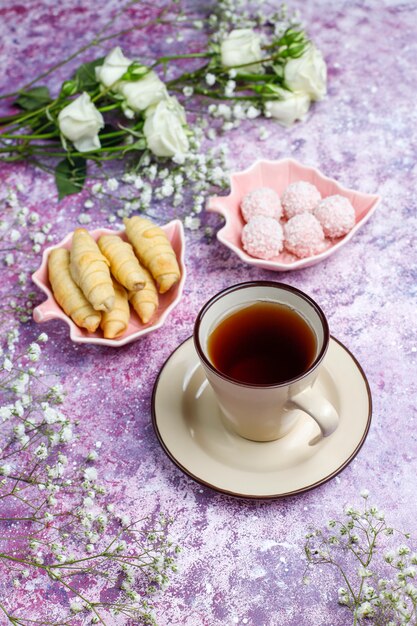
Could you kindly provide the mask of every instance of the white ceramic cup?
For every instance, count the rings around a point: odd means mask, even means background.
[[[239,436],[256,441],[272,441],[285,436],[295,424],[298,418],[295,408],[300,409],[312,417],[319,425],[323,438],[331,435],[337,427],[339,419],[338,414],[332,404],[312,387],[315,381],[329,344],[329,330],[327,321],[320,307],[307,295],[295,288],[281,283],[270,281],[254,281],[234,285],[218,293],[205,304],[197,316],[194,329],[194,341],[197,352],[209,383],[214,391],[225,421]],[[288,306],[306,321],[314,333],[316,340],[316,355],[310,367],[297,377],[278,384],[248,384],[231,378],[218,370],[210,360],[208,349],[208,338],[221,321],[235,312],[257,302],[270,302]]]

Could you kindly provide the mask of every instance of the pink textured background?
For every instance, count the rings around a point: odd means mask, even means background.
[[[264,143],[258,139],[257,122],[247,122],[224,137],[230,148],[229,164],[231,171],[248,167],[255,159],[292,157],[320,169],[344,185],[384,197],[375,215],[347,246],[322,264],[296,272],[278,275],[246,266],[215,240],[208,244],[200,232],[186,231],[188,276],[182,301],[161,330],[132,345],[116,350],[72,344],[65,324],[55,321],[41,327],[29,321],[22,331],[22,345],[44,329],[49,335],[46,368],[59,373],[69,393],[67,407],[79,421],[85,447],[103,441],[99,470],[125,513],[167,511],[176,518],[171,535],[184,547],[169,589],[155,601],[159,626],[225,626],[244,623],[254,626],[345,626],[350,618],[337,604],[337,583],[330,572],[313,572],[311,586],[303,587],[303,535],[310,522],[318,526],[337,516],[346,502],[358,502],[360,489],[367,486],[393,525],[416,532],[415,474],[417,459],[416,410],[416,235],[417,111],[415,104],[417,41],[417,5],[415,1],[375,0],[350,2],[315,0],[307,3],[297,0],[290,8],[299,7],[310,33],[327,60],[329,72],[328,99],[313,107],[307,121],[288,130],[262,119],[271,136]],[[243,279],[280,279],[312,294],[327,314],[332,334],[342,341],[362,363],[373,393],[374,409],[371,431],[356,460],[334,480],[304,495],[274,502],[239,501],[199,486],[173,466],[158,444],[150,422],[151,389],[160,368],[175,347],[191,334],[195,315],[206,299],[221,289]],[[18,2],[3,0],[0,6],[0,93],[16,88],[93,37],[120,5],[116,0],[98,4],[80,0],[30,0]],[[53,178],[26,165],[0,165],[2,198],[8,187],[23,184],[25,203],[52,222],[54,243],[75,227],[86,196],[73,196],[58,204]],[[145,33],[138,31],[121,41],[127,56],[148,58],[167,50],[199,49],[198,34],[186,31],[186,44],[166,44],[172,27],[158,27]],[[131,20],[155,13],[155,3],[129,9]],[[91,210],[91,229],[107,225],[106,216],[98,207]],[[210,2],[189,3],[196,15],[206,16]],[[2,289],[9,290],[16,274],[2,270]],[[53,90],[68,73],[65,69],[47,81]],[[161,223],[171,218],[173,209],[157,209]],[[32,255],[23,269],[34,269],[39,263],[40,255]],[[218,229],[221,219],[211,215],[206,222]],[[115,26],[126,27],[126,18],[120,18]],[[109,50],[110,45],[100,48],[100,54]]]

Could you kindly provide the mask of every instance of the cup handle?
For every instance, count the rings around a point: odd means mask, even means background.
[[[339,416],[333,405],[319,393],[311,388],[307,388],[298,394],[291,397],[290,402],[313,418],[320,428],[322,436],[326,437],[332,434],[336,429],[339,423]]]

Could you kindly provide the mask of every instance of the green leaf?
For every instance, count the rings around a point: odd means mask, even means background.
[[[87,174],[87,164],[86,159],[79,157],[73,157],[71,160],[67,158],[58,163],[55,169],[55,180],[60,200],[65,197],[79,192],[82,190]]]
[[[85,91],[89,92],[94,91],[97,87],[99,83],[96,79],[95,72],[95,68],[103,64],[104,60],[104,56],[100,58],[94,60],[94,61],[82,64],[76,71],[73,77],[77,84],[78,91]]]
[[[29,111],[34,111],[43,107],[52,101],[50,95],[48,88],[44,86],[35,87],[26,91],[20,92],[20,94],[16,100],[15,104],[24,110]]]

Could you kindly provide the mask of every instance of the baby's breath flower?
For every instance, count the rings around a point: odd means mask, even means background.
[[[120,519],[120,522],[123,527],[127,527],[131,524],[131,520],[129,515],[125,514],[122,514],[119,519]]]
[[[48,455],[48,449],[45,444],[45,443],[42,442],[36,449],[34,453],[37,458],[41,461],[45,460]]]
[[[10,358],[6,357],[3,362],[3,366],[2,366],[5,371],[10,372],[13,368],[13,364]]]
[[[40,357],[41,353],[41,349],[39,345],[36,343],[31,343],[28,350],[28,355],[30,360],[34,362],[38,361]]]
[[[4,258],[4,264],[9,267],[13,265],[15,261],[15,258],[13,254],[12,253],[8,253]]]
[[[371,603],[367,601],[365,601],[358,607],[355,613],[358,618],[362,618],[371,617],[375,614],[375,610]]]
[[[92,467],[89,467],[84,470],[84,476],[85,480],[89,481],[93,481],[97,480],[98,473],[97,472],[96,468]]]
[[[83,611],[84,609],[84,607],[80,600],[77,599],[70,602],[70,611],[75,614],[77,614]]]
[[[77,218],[79,223],[82,224],[87,224],[91,222],[92,220],[91,216],[85,213],[80,213]]]
[[[107,182],[107,188],[111,191],[115,191],[118,189],[119,185],[119,184],[116,178],[109,178]]]
[[[60,438],[61,442],[66,443],[70,442],[73,437],[72,427],[69,425],[63,427],[60,434]]]
[[[0,476],[9,476],[12,472],[12,468],[11,464],[7,463],[6,464],[0,465]]]

